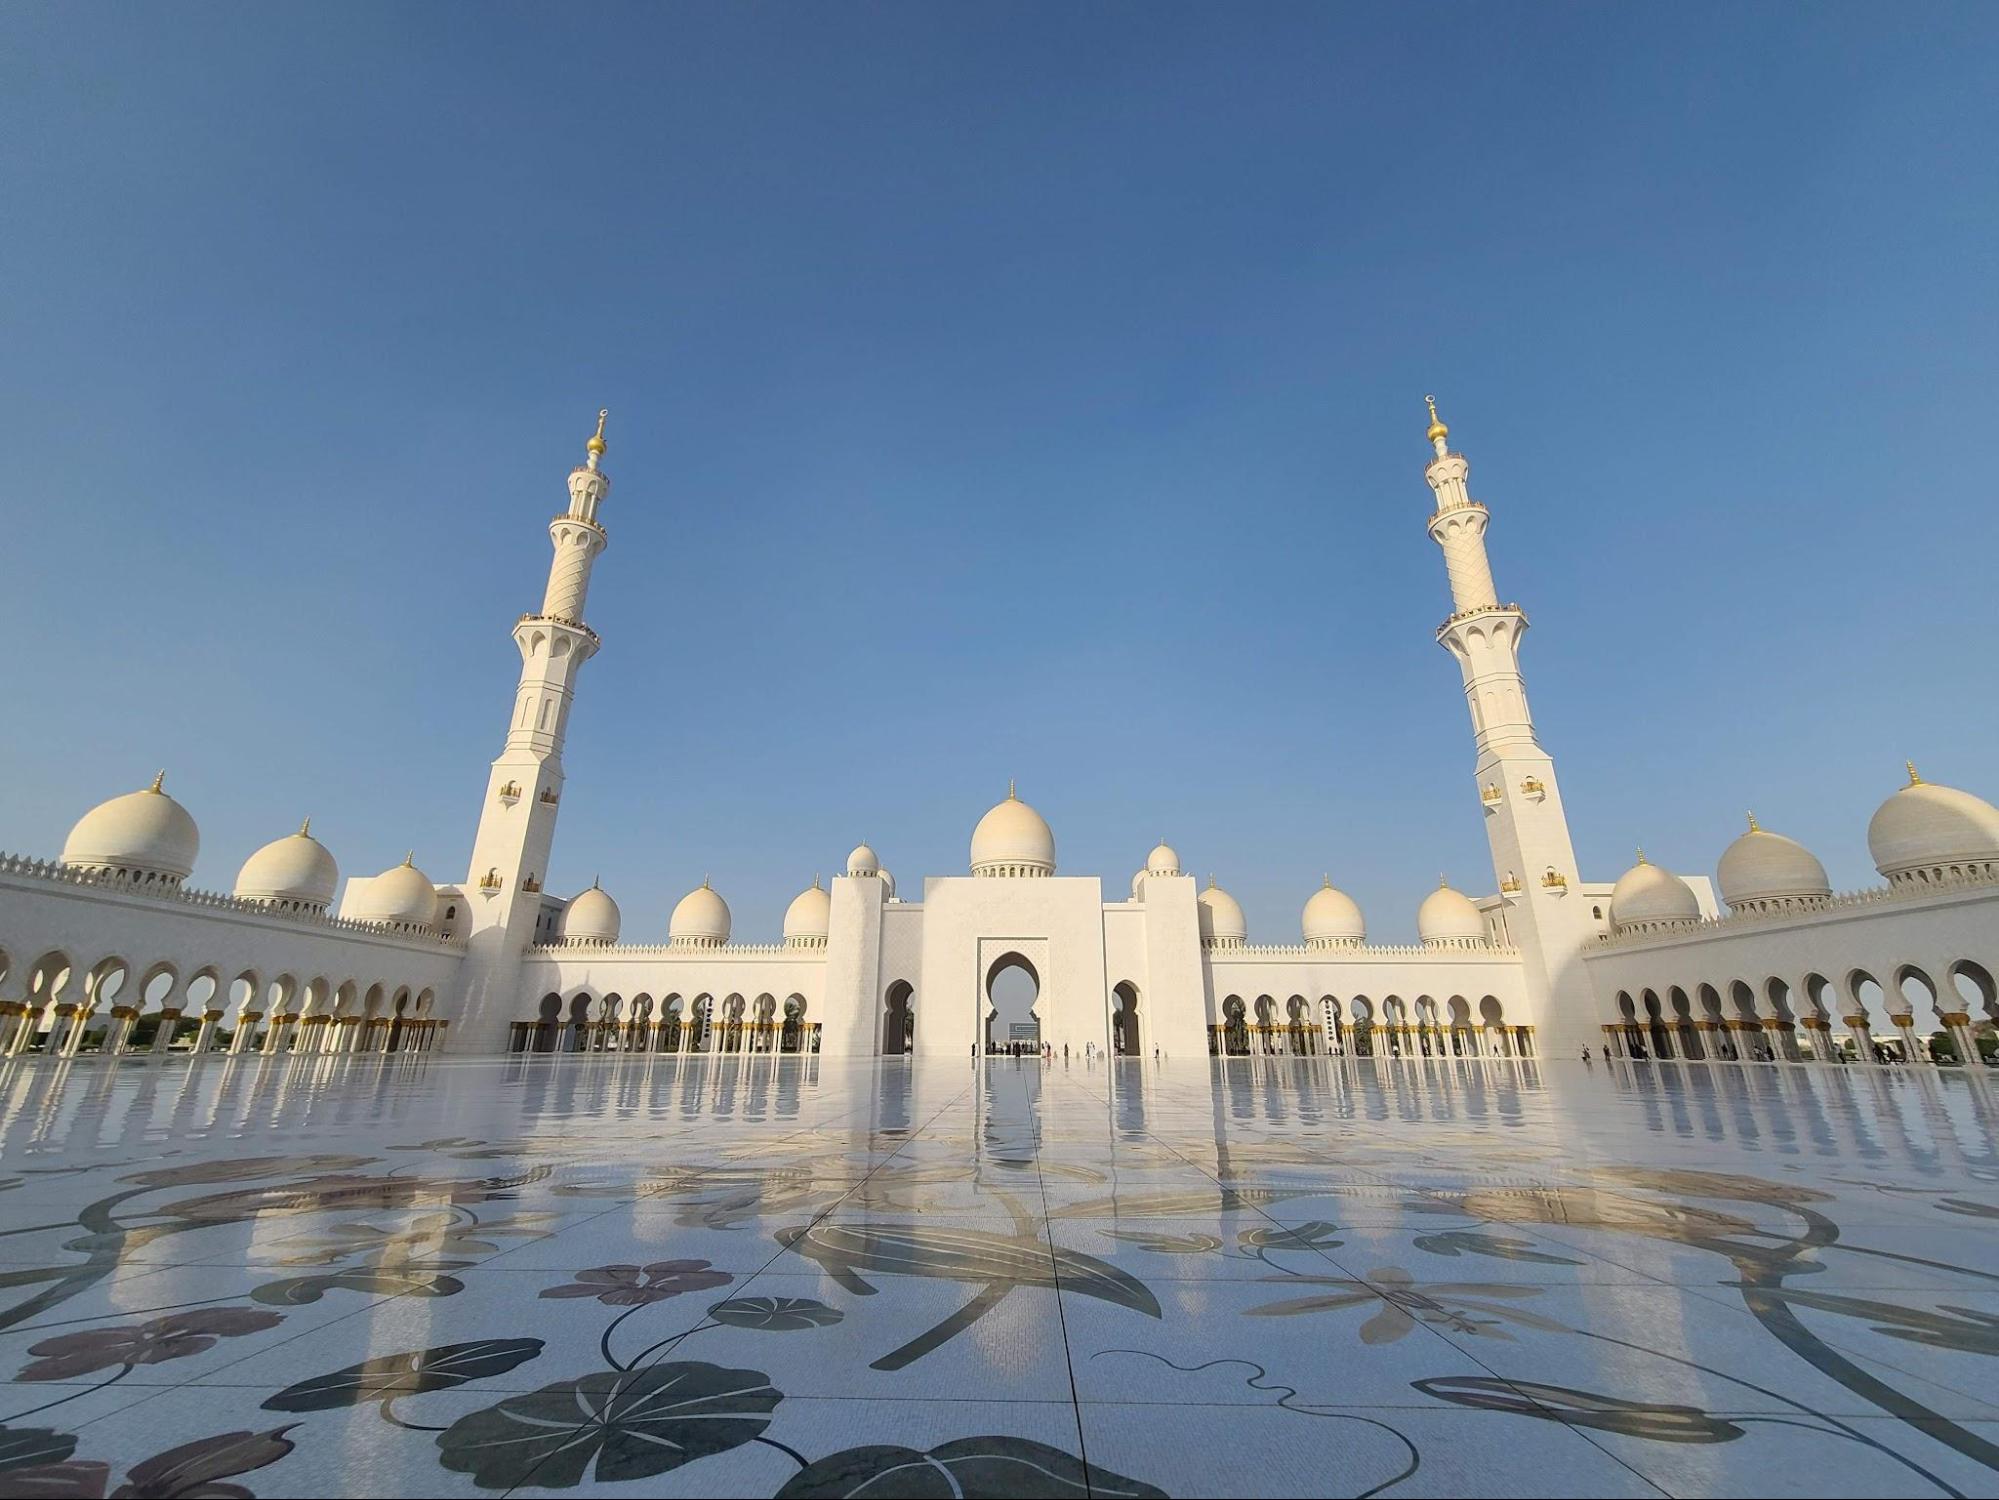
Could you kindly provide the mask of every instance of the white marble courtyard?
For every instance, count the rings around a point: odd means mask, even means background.
[[[1,1495],[167,1494],[1292,1495],[1986,1495],[1999,1493],[1999,1176],[1993,1090],[1981,1074],[1890,1069],[1256,1059],[1111,1064],[643,1056],[512,1059],[280,1057],[18,1063],[0,1077]]]

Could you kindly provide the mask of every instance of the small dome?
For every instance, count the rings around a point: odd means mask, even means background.
[[[676,905],[669,922],[669,941],[674,946],[715,947],[727,944],[731,929],[731,913],[724,899],[704,880],[702,886],[691,892]]]
[[[1484,920],[1470,899],[1441,881],[1439,887],[1428,895],[1421,904],[1417,916],[1419,937],[1424,944],[1460,946],[1486,942],[1486,930]]]
[[[1210,885],[1196,897],[1200,937],[1205,944],[1220,946],[1238,946],[1247,940],[1246,918],[1238,902],[1216,884],[1211,876]]]
[[[356,920],[399,926],[428,928],[434,920],[436,911],[435,885],[413,863],[413,854],[402,863],[369,881],[345,914]]]
[[[816,878],[813,885],[795,898],[786,911],[783,922],[783,936],[786,943],[793,946],[824,946],[830,927],[831,897]]]
[[[1179,876],[1182,872],[1179,856],[1171,846],[1163,841],[1156,845],[1147,858],[1145,873],[1149,875],[1170,876]]]
[[[1322,887],[1309,898],[1302,912],[1302,936],[1308,946],[1357,945],[1365,940],[1365,922],[1361,910],[1351,897],[1331,885],[1328,875]]]
[[[263,845],[242,865],[233,890],[238,899],[301,906],[323,911],[331,904],[338,884],[338,865],[329,851],[309,833],[309,818],[297,833]]]
[[[1009,797],[989,810],[979,821],[972,836],[970,852],[972,873],[988,875],[1051,875],[1055,868],[1055,847],[1051,829],[1038,812],[1018,798],[1010,784]]]
[[[850,853],[847,863],[846,872],[849,876],[877,876],[880,872],[881,866],[875,851],[864,841]]]
[[[1717,873],[1722,899],[1733,909],[1757,910],[1769,906],[1818,900],[1830,895],[1829,881],[1823,865],[1807,848],[1790,838],[1761,829],[1752,814],[1747,832],[1737,838],[1721,855]]]
[[[1640,850],[1637,863],[1620,877],[1613,888],[1610,904],[1610,919],[1613,927],[1620,930],[1651,924],[1682,924],[1697,921],[1701,915],[1698,900],[1690,887],[1672,872],[1647,862]]]
[[[1910,766],[1910,783],[1890,796],[1874,813],[1868,828],[1869,850],[1879,871],[1892,881],[1915,879],[1920,871],[1934,878],[1947,877],[1955,865],[1958,874],[1992,873],[1987,867],[1999,861],[1999,807],[1960,789],[1921,781]]]
[[[197,825],[181,804],[162,790],[163,771],[149,788],[119,796],[96,806],[74,825],[64,845],[60,863],[86,869],[116,871],[160,878],[175,886],[191,874],[200,847]]]
[[[592,886],[571,900],[563,914],[562,938],[569,942],[608,945],[617,943],[621,930],[621,910],[613,899],[594,881]]]

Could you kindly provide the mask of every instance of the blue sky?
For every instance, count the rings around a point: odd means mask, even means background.
[[[1999,8],[1959,7],[497,6],[153,7],[13,4],[0,11],[0,498],[10,639],[0,762],[0,847],[53,855],[74,816],[161,767],[204,829],[198,884],[227,888],[243,856],[308,813],[348,873],[373,873],[412,847],[433,877],[458,879],[518,668],[508,623],[540,601],[550,517],[599,405],[610,406],[613,491],[589,615],[607,642],[582,679],[552,890],[604,879],[640,938],[705,874],[732,900],[740,938],[771,940],[788,897],[866,836],[903,881],[963,871],[968,830],[1012,775],[1056,828],[1063,868],[1121,885],[1160,835],[1244,900],[1255,941],[1296,940],[1298,907],[1327,870],[1396,941],[1437,874],[1491,888],[1458,673],[1432,637],[1449,599],[1426,516],[1422,394],[1435,390],[1486,504],[1501,594],[1527,606],[1530,699],[1560,772],[1586,877],[1614,878],[1637,842],[1670,867],[1706,873],[1748,809],[1816,849],[1841,887],[1869,881],[1864,824],[1911,756],[1931,778],[1999,794],[1992,656],[1999,200],[1993,191]]]

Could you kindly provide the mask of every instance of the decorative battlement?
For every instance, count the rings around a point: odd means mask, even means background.
[[[1409,959],[1459,961],[1494,959],[1518,960],[1518,950],[1510,947],[1482,946],[1441,948],[1421,945],[1369,946],[1338,948],[1313,948],[1302,945],[1245,945],[1227,950],[1212,950],[1215,958],[1230,962],[1240,959],[1260,961],[1306,959],[1315,963],[1329,962],[1347,965],[1380,961]]]
[[[702,947],[665,944],[641,945],[602,944],[584,940],[560,940],[531,944],[524,955],[529,959],[551,960],[574,955],[586,955],[607,960],[666,959],[678,962],[705,962],[776,958],[821,962],[825,957],[824,947],[803,947],[785,944],[747,945],[732,944]]]
[[[1598,952],[1674,944],[1727,936],[1737,932],[1807,925],[1833,914],[1863,912],[1871,908],[1906,905],[1937,897],[1999,891],[1999,876],[1968,875],[1917,886],[1885,886],[1835,894],[1776,910],[1740,911],[1688,921],[1666,930],[1648,923],[1647,929],[1600,934],[1587,943],[1585,952]]]
[[[54,884],[102,889],[169,906],[178,905],[257,916],[290,925],[426,943],[449,948],[463,948],[463,940],[386,924],[355,920],[308,909],[243,899],[229,894],[144,882],[108,871],[85,870],[56,861],[0,852],[0,876],[24,877]]]

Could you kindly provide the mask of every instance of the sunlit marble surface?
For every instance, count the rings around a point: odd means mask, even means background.
[[[239,1058],[15,1063],[0,1080],[0,1494],[943,1494],[1991,1495],[1999,1492],[1999,1174],[1991,1083],[1931,1070],[1296,1060],[1044,1064],[638,1056],[626,1058]]]

